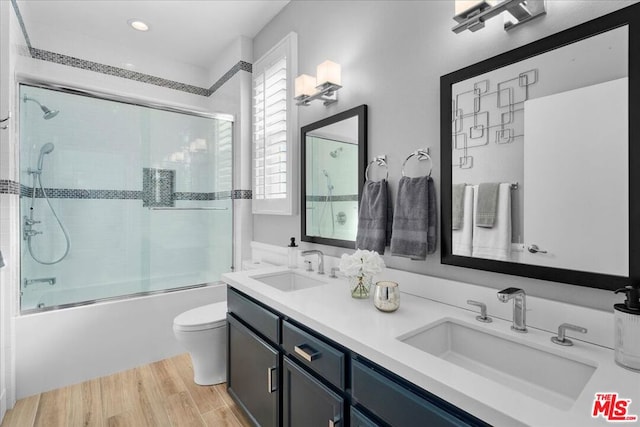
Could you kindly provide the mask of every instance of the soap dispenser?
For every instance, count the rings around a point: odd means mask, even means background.
[[[290,243],[288,246],[288,267],[291,269],[297,268],[298,254],[298,246],[295,241],[295,237],[291,237],[290,239]]]
[[[640,371],[640,288],[637,284],[616,290],[615,293],[626,293],[626,298],[624,303],[614,304],[614,310],[615,334],[615,362],[621,366],[634,371]]]

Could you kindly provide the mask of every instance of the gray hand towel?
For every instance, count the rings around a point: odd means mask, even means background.
[[[387,184],[386,180],[374,182],[367,180],[364,185],[359,211],[357,236],[356,239],[356,248],[375,251],[383,255],[388,241],[387,223],[389,218],[388,195]]]
[[[452,230],[458,230],[462,228],[464,216],[464,195],[466,184],[457,184],[453,185],[452,198]]]
[[[499,183],[480,183],[478,190],[478,197],[476,211],[476,226],[481,227],[492,228],[495,222],[497,209],[498,199]]]
[[[426,255],[435,252],[437,233],[436,235],[437,217],[435,187],[431,177],[425,176],[416,178],[402,177],[399,183],[398,191],[393,222],[393,233],[391,239],[391,249],[392,255],[406,257],[413,259],[426,259]]]

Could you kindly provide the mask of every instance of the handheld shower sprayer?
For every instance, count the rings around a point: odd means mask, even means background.
[[[45,155],[51,153],[54,149],[55,147],[53,143],[49,142],[49,143],[44,144],[41,148],[37,165],[38,171],[42,171],[43,162],[44,158]]]
[[[326,169],[323,169],[322,172],[325,177],[326,177],[327,181],[327,187],[329,190],[330,191],[334,189],[334,187],[331,182],[331,179]]]
[[[37,169],[28,168],[28,173],[33,176],[33,181],[30,210],[29,208],[29,216],[24,216],[23,238],[27,243],[28,250],[34,260],[40,264],[49,265],[56,264],[65,259],[70,250],[70,238],[68,233],[50,201],[42,181],[43,161],[45,156],[53,151],[56,146],[50,142],[44,144],[40,150],[37,165]],[[34,230],[33,226],[42,222],[34,219],[34,211],[36,195],[38,186],[40,191],[51,211],[61,230],[65,240],[65,249],[63,254],[59,257],[51,261],[46,261],[38,257],[35,253],[32,240],[35,236],[43,234],[43,231]],[[25,103],[27,99],[25,96]]]
[[[23,98],[23,102],[31,101],[34,102],[39,105],[43,113],[43,119],[48,120],[55,117],[59,112],[58,110],[51,110],[46,106],[42,104],[37,100],[29,97],[25,94]]]

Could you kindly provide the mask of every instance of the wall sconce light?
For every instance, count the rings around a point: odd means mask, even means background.
[[[455,0],[455,13],[454,20],[459,23],[451,29],[457,34],[467,29],[474,32],[484,27],[485,21],[504,12],[508,12],[511,18],[505,19],[504,29],[508,31],[520,25],[546,13],[545,6],[545,0]]]
[[[308,106],[312,101],[317,99],[322,100],[325,106],[337,102],[337,91],[342,88],[341,83],[341,66],[334,62],[327,60],[317,66],[316,77],[304,74],[298,76],[295,80],[295,95],[296,105]]]

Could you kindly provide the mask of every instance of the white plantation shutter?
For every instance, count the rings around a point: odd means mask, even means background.
[[[252,90],[253,120],[253,213],[276,214],[290,215],[294,213],[294,202],[296,189],[294,171],[296,158],[294,149],[297,124],[296,120],[297,112],[293,99],[293,81],[296,70],[295,56],[297,48],[297,37],[295,33],[291,33],[253,65],[253,86]]]

